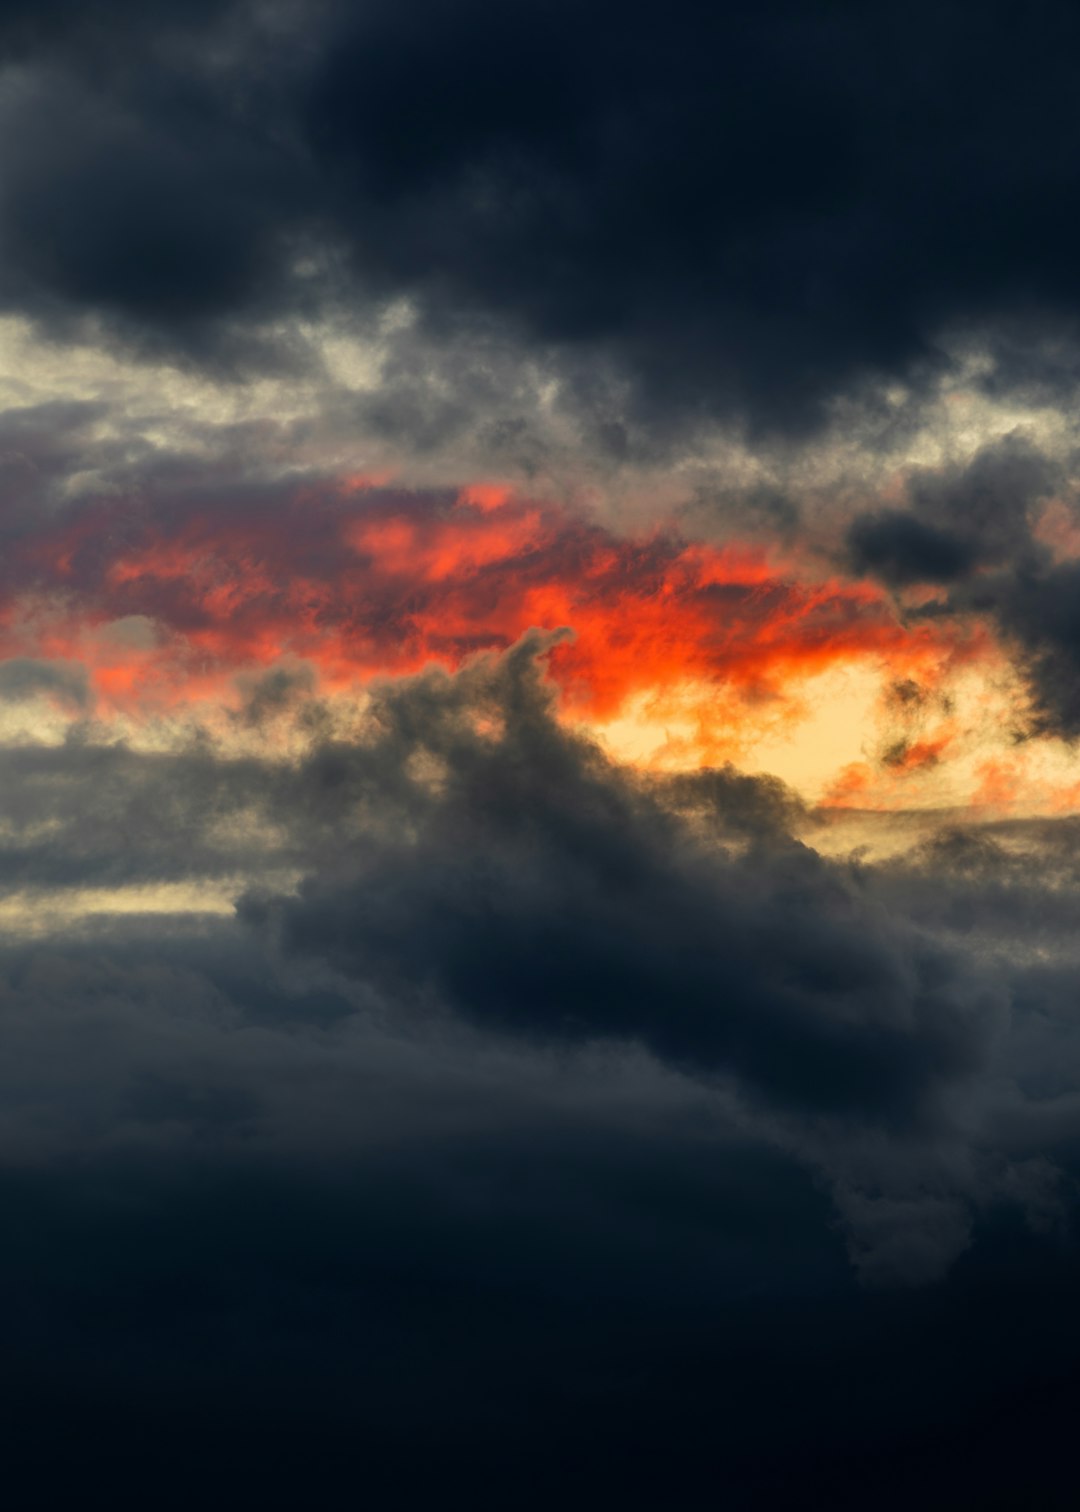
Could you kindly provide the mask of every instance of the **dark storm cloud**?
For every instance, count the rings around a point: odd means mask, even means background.
[[[123,51],[132,32],[143,40],[145,28],[169,34],[186,18],[197,25],[227,9],[221,0],[158,0],[148,7],[137,0],[99,0],[90,8],[75,0],[6,0],[0,16],[0,44],[8,56],[19,56],[22,51],[37,46],[58,46],[75,39],[85,42],[88,38],[111,43],[113,52]]]
[[[1070,1422],[1077,1402],[1068,1367],[1080,1333],[1072,1292],[1075,1254],[1001,1226],[987,1230],[986,1256],[940,1290],[903,1298],[856,1298],[835,1283],[828,1253],[800,1253],[817,1284],[793,1298],[764,1274],[748,1295],[722,1269],[700,1274],[725,1251],[689,1214],[746,1209],[762,1257],[775,1204],[785,1202],[783,1232],[814,1222],[813,1193],[786,1191],[767,1167],[752,1168],[753,1190],[728,1189],[709,1160],[653,1158],[653,1182],[624,1205],[609,1152],[510,1147],[479,1176],[456,1149],[439,1160],[462,1175],[473,1204],[429,1206],[404,1162],[392,1174],[280,1178],[203,1163],[168,1172],[120,1162],[30,1179],[5,1173],[1,1194],[14,1231],[1,1262],[4,1287],[24,1298],[7,1337],[4,1408],[12,1439],[6,1469],[47,1498],[66,1499],[89,1474],[117,1506],[136,1506],[155,1483],[155,1505],[182,1508],[207,1492],[274,1508],[368,1493],[402,1508],[426,1506],[453,1487],[479,1508],[514,1506],[587,1508],[616,1496],[620,1506],[708,1505],[722,1471],[724,1499],[746,1509],[801,1505],[808,1498],[838,1507],[977,1506],[1068,1505]],[[603,1204],[589,1215],[544,1211],[545,1176],[562,1196],[572,1184]],[[506,1198],[540,1175],[535,1209],[511,1223]],[[47,1452],[62,1423],[66,1454]],[[562,1261],[573,1280],[560,1295]],[[503,1224],[478,1199],[490,1195]]]
[[[978,962],[909,920],[915,908],[891,909],[860,870],[825,860],[790,835],[809,819],[778,783],[721,772],[650,780],[625,772],[557,722],[532,638],[501,659],[483,658],[454,677],[435,673],[384,685],[353,731],[336,730],[299,678],[256,686],[246,719],[293,717],[308,734],[308,753],[291,760],[224,758],[206,738],[171,756],[93,745],[90,725],[55,750],[15,749],[5,754],[1,874],[7,887],[33,896],[44,889],[262,877],[240,908],[243,919],[270,923],[290,959],[328,962],[369,997],[411,1017],[447,1013],[485,1034],[538,1047],[639,1044],[675,1071],[717,1086],[735,1085],[770,1116],[817,1116],[900,1131],[948,1129],[954,1097],[977,1084],[1001,1028],[1005,998]],[[305,878],[296,897],[272,895],[297,874]]]
[[[1049,498],[1066,476],[1062,465],[1045,456],[1021,434],[1012,434],[981,449],[961,466],[942,469],[915,469],[906,481],[909,508],[862,513],[854,518],[847,531],[848,564],[854,571],[878,577],[891,587],[900,588],[919,583],[952,583],[970,576],[977,567],[993,566],[1012,559],[1031,557],[1035,549],[1031,536],[1033,506]]]
[[[404,275],[462,305],[508,317],[535,339],[610,354],[640,381],[649,406],[694,409],[747,405],[755,419],[806,419],[831,392],[868,373],[905,371],[929,357],[941,323],[1010,313],[1027,299],[1072,309],[1077,291],[1061,225],[1076,129],[1065,103],[1077,68],[1075,18],[1069,8],[1049,6],[1027,21],[1005,7],[881,8],[677,5],[660,19],[651,7],[530,5],[503,12],[483,4],[432,4],[413,11],[374,6],[348,22],[308,88],[309,139],[339,192],[348,186],[362,266],[392,280]]]
[[[243,329],[289,312],[352,309],[405,294],[418,300],[425,331],[441,341],[480,331],[558,362],[580,404],[595,406],[598,385],[611,395],[613,436],[624,422],[694,421],[742,411],[764,425],[801,426],[821,415],[823,403],[868,377],[925,374],[941,361],[937,340],[946,328],[981,331],[1030,387],[1017,332],[1049,321],[1067,332],[1078,311],[1075,260],[1077,18],[1071,6],[800,7],[785,3],[707,7],[516,5],[428,0],[409,6],[134,7],[138,25],[81,23],[72,7],[56,6],[37,29],[12,20],[18,72],[8,97],[1,235],[6,302],[55,321],[94,312],[127,336],[199,357],[253,355]]]
[[[975,607],[989,609],[1009,642],[1013,645],[1026,672],[1031,692],[1031,727],[1038,733],[1058,734],[1073,740],[1080,734],[1080,569],[1075,562],[1053,563],[1045,550],[1013,573],[1002,574],[970,597]]]
[[[897,591],[918,584],[939,584],[949,589],[948,597],[914,613],[986,616],[1014,658],[1028,686],[1030,705],[1018,725],[1030,733],[1059,735],[1072,740],[1080,730],[1080,571],[1073,560],[1058,560],[1050,544],[1037,534],[1039,507],[1057,498],[1071,518],[1076,506],[1074,459],[1057,460],[1042,454],[1017,433],[985,447],[961,467],[915,470],[906,481],[907,507],[859,513],[847,527],[843,561],[848,570],[874,576]]]
[[[899,859],[875,867],[873,889],[887,907],[955,942],[965,942],[983,959],[994,958],[996,970],[1023,973],[1034,965],[1075,960],[1075,899],[1080,880],[1078,860],[1078,824],[1074,815],[1055,819],[1002,821],[992,824],[945,826]]]
[[[168,102],[159,116],[148,103],[110,100],[76,80],[61,84],[51,75],[17,80],[6,103],[5,133],[9,140],[28,132],[27,148],[7,158],[0,216],[0,288],[10,309],[27,308],[58,330],[92,314],[148,347],[178,346],[190,356],[227,361],[245,345],[232,328],[235,320],[253,315],[276,280],[291,212],[291,194],[281,172],[259,140],[246,139],[221,121],[212,103],[166,87]],[[64,109],[56,110],[55,89],[64,89]]]
[[[61,748],[12,750],[4,757],[4,836],[0,872],[8,888],[48,901],[42,890],[260,876],[265,880],[240,906],[244,920],[273,923],[288,960],[331,963],[369,999],[413,1020],[446,1013],[496,1040],[539,1048],[642,1045],[670,1069],[708,1083],[740,1087],[768,1118],[813,1115],[927,1136],[950,1126],[952,1097],[980,1074],[1000,1027],[1003,996],[979,966],[880,904],[856,870],[828,862],[790,837],[789,824],[808,821],[778,783],[721,772],[655,780],[633,777],[558,724],[536,658],[542,643],[528,639],[502,659],[483,658],[455,677],[435,673],[378,688],[356,731],[337,734],[300,683],[256,687],[248,714],[273,719],[299,697],[294,716],[309,730],[310,750],[297,760],[223,759],[206,740],[171,756],[92,745],[92,726]],[[272,893],[297,874],[306,878],[296,899]]]
[[[534,662],[536,646],[526,641],[500,663],[480,664],[457,685],[442,676],[383,691],[378,710],[384,729],[379,756],[387,768],[419,758],[430,765],[432,789],[401,831],[390,827],[303,884],[298,898],[271,907],[287,949],[320,955],[395,1000],[433,1000],[486,1030],[539,1042],[638,1041],[676,1068],[707,1077],[733,1073],[772,1098],[795,1108],[902,1124],[930,1115],[940,1088],[977,1070],[999,1009],[992,983],[877,909],[853,877],[778,831],[768,788],[751,808],[740,803],[739,780],[699,782],[695,806],[737,813],[752,844],[740,857],[701,843],[644,788],[626,779],[592,747],[558,727]],[[476,732],[470,723],[487,707],[502,721],[500,738]],[[269,906],[253,898],[244,912],[261,918]]]
[[[998,1178],[960,1174],[963,1129],[994,1083],[1011,994],[998,955],[1038,938],[1063,960],[1072,925],[1068,840],[1060,825],[1038,840],[1038,859],[998,876],[999,844],[990,838],[949,841],[899,871],[826,861],[792,836],[814,820],[778,782],[722,771],[652,779],[620,768],[556,721],[536,658],[544,642],[528,639],[503,658],[483,658],[452,677],[437,672],[375,687],[367,709],[346,727],[311,695],[303,672],[254,684],[237,728],[288,720],[304,747],[297,757],[227,757],[205,733],[168,756],[96,744],[93,722],[76,725],[64,746],[9,749],[2,761],[0,879],[28,920],[50,920],[70,888],[131,888],[183,882],[197,904],[198,888],[248,890],[239,914],[249,933],[237,967],[213,967],[214,989],[190,991],[192,1004],[220,999],[225,1017],[262,1000],[271,1021],[306,1016],[309,1008],[288,1009],[281,986],[254,985],[253,963],[264,956],[298,978],[319,1024],[361,1005],[420,1040],[449,1030],[517,1056],[644,1054],[656,1071],[721,1100],[735,1095],[759,1133],[826,1175],[851,1233],[870,1233],[858,1261],[868,1279],[914,1281],[939,1273],[968,1240],[968,1206]],[[910,1236],[926,1225],[917,1254],[897,1248],[888,1225]],[[157,994],[152,972],[137,990]],[[150,955],[166,946],[151,930]]]
[[[1058,1485],[1060,1456],[1027,1463],[1046,1428],[1039,1390],[1060,1405],[1076,1347],[1074,1210],[1079,1151],[1075,826],[1071,821],[948,832],[886,867],[825,862],[791,837],[813,821],[779,784],[723,770],[654,780],[620,769],[553,719],[533,639],[504,657],[378,687],[355,729],[335,729],[299,674],[250,688],[250,720],[291,719],[312,738],[301,757],[225,759],[207,736],[169,757],[94,746],[90,723],[62,749],[8,752],[2,775],[4,845],[23,823],[21,883],[102,880],[111,886],[226,873],[261,879],[233,918],[87,918],[47,938],[0,939],[0,1197],[10,1230],[0,1267],[5,1343],[0,1398],[41,1484],[68,1490],[76,1473],[128,1488],[177,1461],[170,1488],[230,1477],[272,1507],[363,1480],[406,1507],[484,1470],[477,1504],[502,1505],[522,1462],[539,1466],[515,1503],[548,1506],[559,1482],[571,1507],[614,1496],[629,1506],[711,1498],[721,1451],[727,1491],[746,1507],[826,1495],[834,1505],[909,1505],[913,1486],[888,1467],[913,1462],[927,1506],[962,1504],[961,1489]],[[1014,1435],[991,1468],[967,1447],[997,1414]],[[277,895],[277,865],[309,878],[295,895]],[[41,1446],[60,1424],[69,1453],[43,1458]],[[50,894],[42,891],[29,918],[47,921]]]
[[[1018,725],[1021,733],[1056,736],[1072,742],[1080,735],[1080,570],[1073,560],[1057,561],[1048,547],[1034,540],[1018,557],[1016,561],[968,584],[954,594],[948,607],[959,612],[985,615],[992,621],[1025,678],[1029,703]]]
[[[857,519],[849,529],[848,542],[852,567],[856,572],[876,576],[891,587],[902,587],[913,583],[948,582],[967,574],[977,558],[977,546],[951,531],[941,529],[905,512],[890,510]]]

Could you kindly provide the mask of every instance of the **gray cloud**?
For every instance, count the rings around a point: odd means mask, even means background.
[[[847,525],[845,563],[849,570],[874,576],[898,592],[917,584],[940,584],[949,590],[947,597],[908,614],[987,618],[1026,679],[1031,701],[1021,722],[1027,733],[1056,735],[1071,740],[1080,732],[1080,702],[1077,692],[1080,663],[1080,621],[1076,611],[1078,575],[1074,561],[1057,559],[1051,546],[1035,534],[1039,508],[1055,498],[1071,515],[1075,513],[1075,458],[1055,459],[1039,451],[1030,440],[1016,433],[983,448],[963,466],[913,470],[907,481],[908,508],[861,512]]]
[[[0,700],[20,701],[43,694],[52,696],[77,709],[85,708],[89,701],[89,681],[85,666],[80,662],[24,658],[12,658],[0,663]]]
[[[233,1503],[617,1507],[1071,1506],[1080,1318],[1075,1291],[1080,1128],[1076,820],[989,824],[958,815],[890,861],[828,860],[812,848],[822,821],[779,783],[726,769],[660,777],[623,767],[554,717],[537,634],[508,651],[324,704],[304,662],[236,676],[239,707],[201,729],[191,711],[152,722],[138,746],[97,721],[85,667],[29,656],[0,662],[0,702],[57,701],[73,719],[59,746],[22,733],[0,752],[0,1264],[7,1486],[16,1505]],[[1068,405],[1076,390],[1076,16],[1056,2],[1019,17],[999,7],[697,6],[415,4],[14,2],[1,12],[0,308],[28,322],[39,343],[9,361],[0,431],[0,585],[18,612],[128,652],[207,627],[208,608],[168,573],[122,589],[109,572],[130,546],[184,540],[209,561],[230,527],[259,517],[267,596],[235,630],[255,631],[302,577],[333,587],[341,544],[334,479],[406,458],[403,484],[442,469],[438,487],[400,500],[435,517],[461,481],[527,477],[564,502],[598,478],[621,525],[680,512],[689,534],[748,534],[886,584],[899,614],[990,624],[1029,681],[1029,731],[1080,732],[1077,570],[1034,533],[1043,505],[1076,510]],[[901,760],[930,695],[898,683],[885,759]],[[1060,425],[971,448],[1017,407],[1058,406]],[[411,611],[397,592],[334,625],[396,634]]]
[[[1066,255],[1075,127],[1064,104],[1075,86],[1074,18],[1066,5],[1044,6],[1039,24],[1011,25],[998,7],[940,15],[891,7],[866,17],[831,7],[809,18],[782,0],[755,9],[678,7],[660,31],[647,8],[525,6],[497,19],[484,4],[430,2],[406,23],[392,6],[253,4],[106,6],[89,17],[71,5],[12,8],[4,26],[9,62],[4,194],[0,211],[4,302],[55,329],[93,328],[135,347],[234,372],[303,364],[302,343],[284,333],[288,321],[346,313],[364,320],[399,298],[411,299],[431,350],[470,350],[479,338],[523,364],[552,364],[570,408],[596,413],[593,442],[688,432],[734,414],[764,432],[798,433],[821,422],[832,400],[880,379],[923,385],[948,365],[941,341],[950,329],[978,331],[997,358],[987,383],[1006,389],[1074,383],[1075,271]],[[414,367],[415,346],[401,342],[401,371],[375,422],[429,437],[456,422],[438,377]],[[912,125],[912,95],[935,98],[941,118]],[[929,60],[922,39],[931,23],[938,42]]]
[[[91,876],[134,889],[165,876],[235,875],[240,917],[90,917],[0,944],[0,1196],[13,1229],[0,1280],[20,1302],[1,1379],[24,1382],[14,1416],[77,1409],[101,1444],[141,1417],[155,1462],[179,1402],[202,1437],[231,1400],[235,1437],[216,1453],[270,1479],[269,1500],[296,1483],[245,1448],[247,1416],[314,1442],[321,1424],[343,1443],[343,1401],[361,1415],[369,1475],[389,1474],[404,1429],[472,1461],[539,1452],[589,1465],[619,1444],[630,1480],[642,1480],[631,1444],[640,1432],[686,1435],[676,1485],[695,1485],[719,1412],[734,1486],[760,1487],[760,1457],[779,1433],[805,1484],[829,1486],[856,1433],[872,1453],[1036,1381],[1080,1329],[1070,1296],[1080,1108],[1076,1098],[1075,826],[1069,821],[952,830],[878,867],[824,861],[792,836],[814,821],[780,785],[724,770],[656,780],[622,769],[553,720],[536,638],[503,657],[381,686],[351,733],[324,727],[302,682],[269,687],[271,717],[309,723],[314,743],[298,758],[227,760],[207,740],[166,758],[89,744],[4,754],[9,815],[25,817],[21,880],[36,877],[42,901]],[[857,1424],[819,1370],[839,1350],[863,1383]],[[307,879],[292,895],[275,888],[260,828],[273,821],[277,860]],[[983,1348],[1003,1310],[1023,1322],[1023,1341]],[[790,1408],[776,1405],[776,1379],[799,1383]],[[893,1390],[926,1405],[895,1418]],[[590,1426],[577,1452],[571,1419]]]
[[[849,564],[854,571],[876,576],[893,588],[921,583],[950,584],[970,577],[974,570],[1032,556],[1031,524],[1033,507],[1051,496],[1064,480],[1063,469],[1018,433],[986,446],[961,466],[938,469],[914,469],[906,480],[909,508],[862,513],[849,524],[847,538]]]
[[[978,1068],[984,1035],[996,1016],[994,988],[924,939],[877,911],[853,877],[795,843],[752,846],[744,858],[711,854],[595,751],[558,729],[525,644],[481,682],[478,670],[463,685],[504,714],[505,734],[495,742],[469,732],[471,706],[451,684],[434,682],[384,694],[380,710],[392,746],[410,731],[446,773],[400,838],[387,828],[329,874],[303,883],[298,899],[273,908],[286,948],[320,954],[391,995],[439,1000],[480,1027],[543,1041],[638,1040],[676,1067],[704,1075],[734,1072],[768,1096],[808,1111],[902,1123],[919,1120],[933,1106],[939,1086]],[[699,797],[731,801],[733,793],[701,786]]]
[[[379,687],[353,734],[332,733],[301,684],[286,689],[315,743],[297,759],[223,758],[207,743],[164,757],[76,742],[53,751],[9,751],[3,760],[10,829],[2,860],[8,887],[47,903],[71,887],[139,888],[166,881],[249,889],[239,908],[247,935],[236,966],[214,966],[207,985],[175,990],[231,1019],[310,1026],[320,1036],[364,1013],[423,1040],[446,1032],[513,1057],[644,1053],[654,1072],[717,1100],[754,1139],[819,1173],[836,1192],[861,1267],[870,1278],[913,1280],[946,1269],[978,1211],[1015,1178],[1009,1143],[975,1160],[972,1129],[989,1117],[1012,1045],[1009,1004],[1030,998],[1012,941],[1038,927],[1071,975],[1068,845],[1064,829],[1050,825],[1035,861],[1003,849],[989,834],[945,836],[902,862],[869,869],[824,860],[791,835],[811,820],[778,783],[721,771],[652,780],[621,769],[554,721],[531,639],[502,659],[483,658],[454,677],[436,673]],[[206,1110],[257,1107],[265,1065],[210,1078],[201,1104],[177,1082],[181,1044],[169,1030],[166,1056],[139,1069],[132,1095],[143,1109],[168,1082],[166,1129]],[[928,1231],[906,1274],[901,1232],[925,1203]],[[281,984],[255,965],[271,945]],[[151,993],[157,995],[152,926],[147,922]],[[296,895],[274,894],[292,878],[302,879]],[[201,1062],[216,1063],[215,1029]]]

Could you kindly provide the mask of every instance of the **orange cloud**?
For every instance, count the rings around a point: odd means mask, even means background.
[[[777,563],[761,545],[688,542],[673,527],[625,537],[553,503],[517,497],[500,484],[478,484],[455,493],[411,494],[353,482],[258,503],[134,520],[104,506],[28,543],[3,607],[0,647],[4,654],[78,655],[88,662],[100,697],[121,706],[184,700],[228,687],[237,671],[267,666],[286,654],[312,662],[331,690],[380,674],[401,675],[435,661],[452,669],[478,650],[505,648],[531,627],[571,627],[576,637],[554,648],[549,665],[567,711],[576,717],[610,720],[636,695],[654,694],[662,716],[664,697],[675,687],[701,689],[697,717],[706,743],[711,688],[723,691],[727,719],[734,693],[748,710],[778,699],[814,673],[855,658],[887,660],[891,675],[915,675],[931,683],[943,667],[980,654],[986,636],[935,620],[904,627],[880,589],[869,583],[809,579],[794,562]],[[110,623],[135,617],[156,627],[153,643],[131,650],[101,634]],[[933,753],[912,747],[908,762],[929,761]]]

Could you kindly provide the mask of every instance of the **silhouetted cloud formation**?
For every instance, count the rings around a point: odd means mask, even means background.
[[[967,1465],[966,1436],[999,1412],[1033,1453],[1046,1421],[1020,1404],[1068,1354],[1080,1325],[1070,1289],[1077,1118],[1071,1086],[1077,979],[1070,898],[1077,879],[1072,821],[947,832],[877,867],[823,860],[792,835],[815,821],[778,783],[722,770],[668,778],[627,771],[554,720],[538,639],[502,657],[384,685],[352,733],[319,732],[316,697],[297,691],[316,740],[299,760],[225,760],[206,747],[166,758],[73,742],[47,760],[5,757],[6,864],[45,919],[69,885],[206,881],[226,869],[266,878],[229,916],[90,921],[0,948],[4,1201],[16,1236],[2,1262],[13,1314],[3,1389],[26,1448],[58,1413],[86,1463],[140,1425],[141,1447],[95,1472],[123,1489],[178,1448],[171,1421],[196,1433],[190,1473],[246,1474],[273,1506],[295,1496],[301,1475],[333,1492],[363,1461],[374,1482],[420,1500],[438,1483],[540,1456],[534,1503],[571,1471],[645,1506],[657,1491],[635,1441],[659,1435],[678,1457],[665,1473],[678,1497],[696,1497],[721,1444],[731,1493],[751,1507],[809,1484],[854,1506],[870,1484],[902,1506],[910,1482],[888,1489],[891,1456],[938,1465],[937,1505],[965,1482],[979,1498],[1034,1474],[1020,1452]],[[256,1425],[294,1438],[297,1458],[249,1448]],[[86,1396],[87,1360],[108,1358],[109,1380]],[[1030,1483],[1054,1491],[1060,1460],[1050,1452]],[[272,882],[275,868],[304,878],[293,894]],[[424,1444],[423,1463],[400,1466],[409,1444]]]
[[[1026,916],[1016,899],[995,903],[1001,885],[971,895],[971,876],[993,878],[1009,858],[987,839],[959,853],[957,881],[943,881],[944,850],[891,869],[828,861],[793,836],[813,820],[778,783],[722,770],[669,778],[632,773],[555,720],[552,688],[541,676],[545,642],[531,637],[501,658],[481,658],[455,676],[433,672],[383,685],[354,731],[321,731],[317,700],[304,694],[295,714],[315,735],[300,759],[224,758],[209,747],[162,757],[72,741],[57,751],[4,754],[4,881],[47,910],[66,889],[157,884],[206,888],[217,879],[261,875],[238,906],[250,938],[217,987],[194,994],[216,1016],[266,999],[272,1021],[289,1016],[273,973],[294,973],[295,1017],[368,1013],[425,1038],[446,1029],[512,1056],[636,1056],[722,1110],[733,1099],[758,1136],[823,1174],[833,1188],[866,1276],[909,1283],[941,1272],[968,1241],[968,1209],[999,1189],[1001,1173],[968,1171],[972,1118],[996,1083],[1011,987],[951,919],[968,896],[972,927],[997,935]],[[1045,847],[1037,870],[1006,873],[1050,925],[1059,888]],[[136,990],[172,993],[148,939]],[[928,1232],[908,1258],[896,1235],[918,1231],[921,1214]]]
[[[469,734],[473,708],[450,686],[412,684],[383,702],[398,741],[416,729],[421,752],[436,764],[437,797],[424,803],[422,819],[363,845],[355,871],[305,883],[297,901],[282,904],[281,924],[288,947],[320,953],[393,997],[434,997],[482,1028],[547,1042],[612,1038],[639,1042],[676,1068],[704,1076],[735,1073],[769,1098],[820,1114],[905,1125],[931,1116],[938,1088],[977,1069],[998,1006],[994,986],[974,969],[881,913],[853,879],[806,847],[753,845],[739,858],[702,846],[650,796],[556,724],[525,642],[504,661],[490,684],[462,683],[505,724],[501,739]]]

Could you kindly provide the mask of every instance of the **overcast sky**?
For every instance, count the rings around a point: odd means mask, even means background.
[[[430,1508],[1062,1508],[1074,1506],[1080,1086],[1080,15],[1071,4],[625,3],[512,0],[8,0],[0,9],[0,1202],[1,1392],[14,1506]]]

